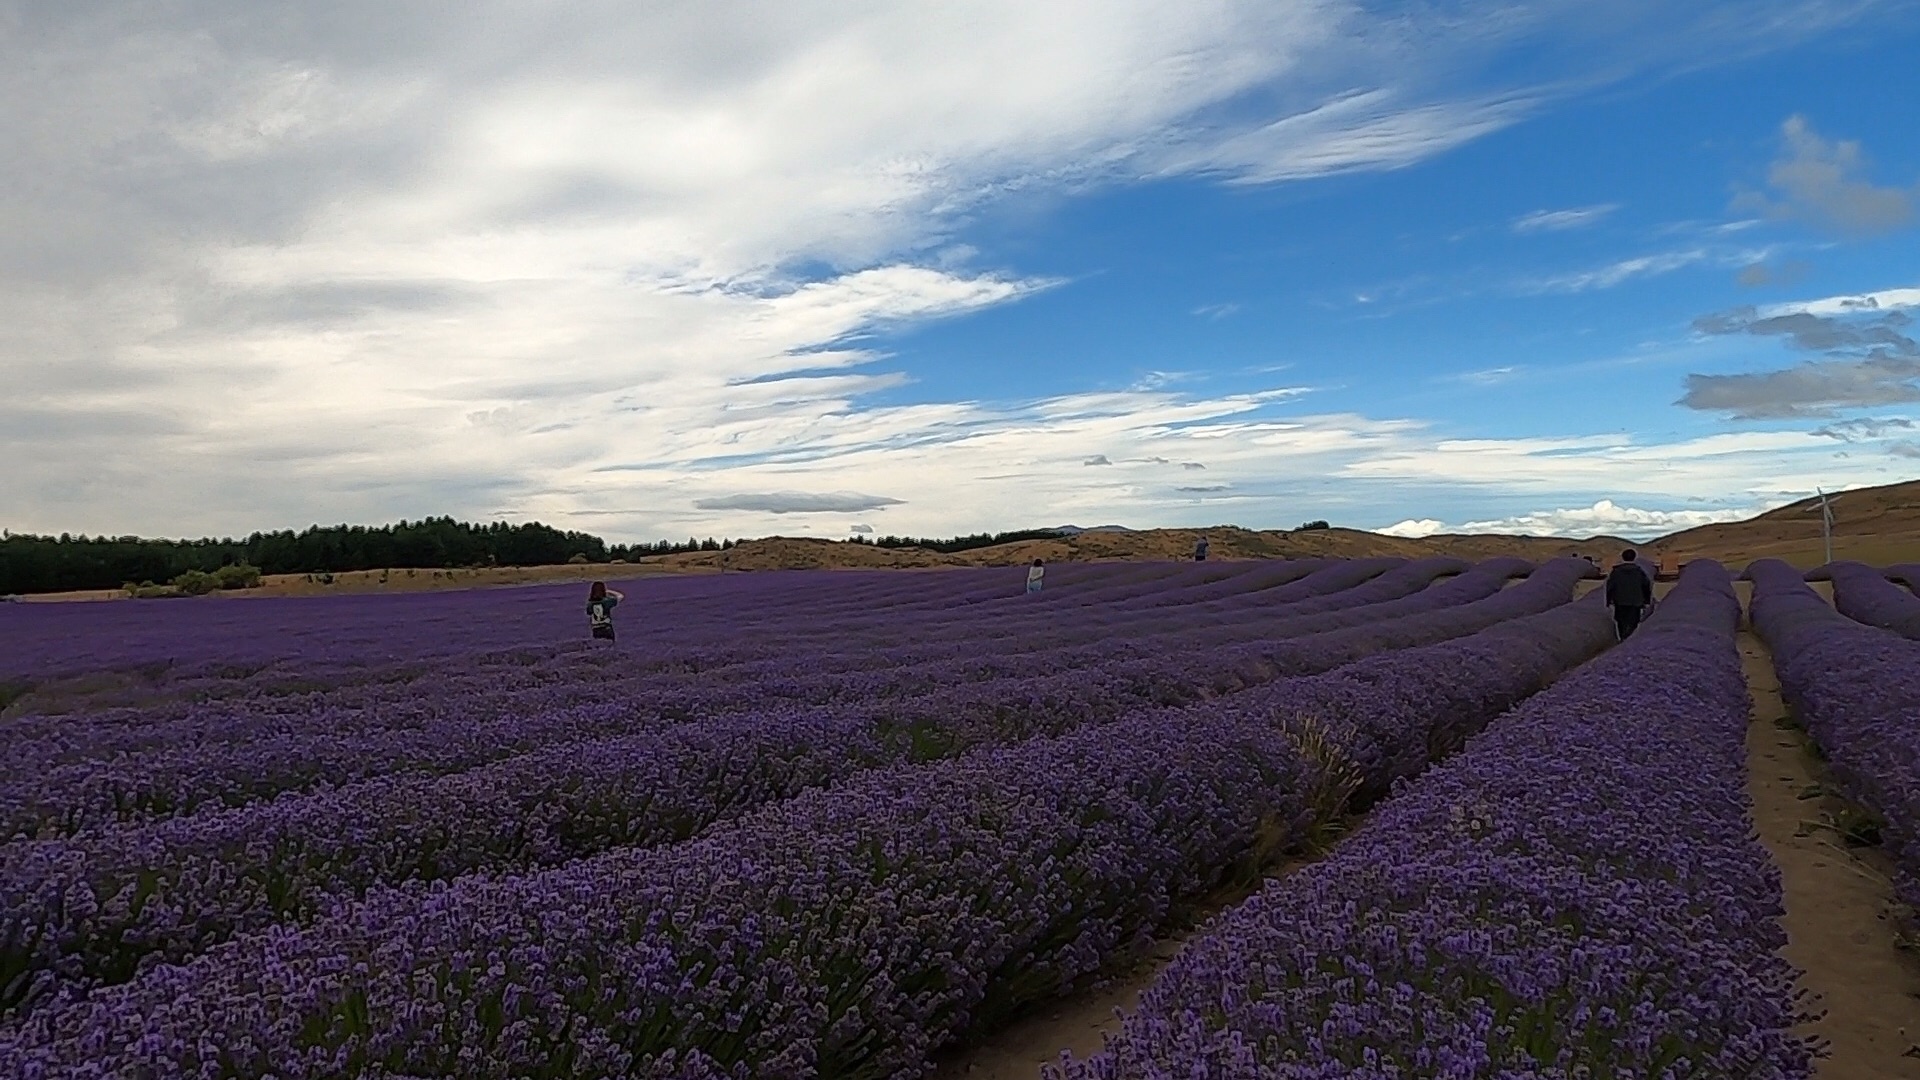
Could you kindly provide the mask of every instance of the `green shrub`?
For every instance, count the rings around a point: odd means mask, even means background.
[[[220,588],[221,582],[217,575],[197,570],[189,570],[174,578],[172,584],[181,594],[192,596],[199,596],[208,594]]]
[[[261,571],[256,567],[242,563],[223,566],[213,573],[219,588],[229,590],[259,587],[262,578]]]
[[[157,585],[150,582],[133,587],[129,591],[129,597],[136,599],[155,599],[180,597],[186,595],[181,589],[171,585]]]
[[[1306,522],[1299,526],[1297,531],[1327,530],[1331,528],[1329,521],[1322,519],[1315,520]]]
[[[566,561],[570,564],[586,564],[590,561],[584,553],[575,553]]]

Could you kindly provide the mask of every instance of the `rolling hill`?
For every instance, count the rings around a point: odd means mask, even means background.
[[[665,568],[747,570],[842,567],[1012,566],[1040,558],[1050,562],[1188,558],[1198,535],[1207,535],[1215,559],[1451,555],[1472,560],[1511,554],[1536,560],[1564,555],[1592,555],[1605,564],[1627,546],[1638,547],[1651,558],[1681,561],[1710,556],[1737,568],[1760,557],[1776,557],[1807,569],[1824,562],[1817,500],[1803,500],[1744,521],[1694,528],[1640,544],[1609,536],[1582,539],[1492,534],[1443,534],[1414,539],[1349,529],[1252,530],[1226,525],[1201,529],[1130,529],[1114,526],[1078,530],[1054,539],[1030,540],[947,554],[916,548],[891,549],[821,539],[778,537],[746,541],[727,552],[692,552],[642,560]],[[1834,556],[1882,565],[1920,560],[1920,480],[1879,487],[1856,489],[1831,497],[1836,518]]]

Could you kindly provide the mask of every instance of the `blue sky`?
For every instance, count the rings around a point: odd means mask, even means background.
[[[130,20],[112,4],[0,15],[32,61],[9,73],[0,133],[24,150],[0,165],[0,365],[16,390],[0,408],[2,524],[15,530],[204,534],[437,514],[540,519],[621,539],[698,535],[940,534],[1061,524],[1290,526],[1311,518],[1412,534],[1448,530],[1648,534],[1765,509],[1813,490],[1920,477],[1920,132],[1900,103],[1920,100],[1920,7],[1896,2],[1645,3],[1199,4],[712,5],[676,12],[581,2],[530,11],[488,3],[452,27],[424,6],[351,4],[270,21],[240,2],[174,0]]]

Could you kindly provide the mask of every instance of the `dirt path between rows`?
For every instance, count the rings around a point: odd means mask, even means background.
[[[982,1042],[940,1055],[929,1080],[1039,1080],[1044,1065],[1059,1064],[1063,1050],[1082,1061],[1103,1049],[1106,1035],[1121,1033],[1120,1011],[1135,1012],[1140,996],[1190,939],[1203,932],[1207,920],[1251,897],[1271,881],[1297,871],[1330,854],[1332,846],[1319,846],[1276,859],[1257,880],[1227,885],[1182,907],[1175,923],[1158,933],[1149,947],[1101,983],[1049,1003],[1038,1004],[1030,1014],[992,1033]],[[1351,815],[1342,824],[1338,835],[1348,834],[1365,822],[1367,814]]]
[[[1825,767],[1811,753],[1804,733],[1790,726],[1769,653],[1753,634],[1743,633],[1738,646],[1755,705],[1748,737],[1750,794],[1759,835],[1781,869],[1786,902],[1787,959],[1803,972],[1809,1011],[1825,1014],[1804,1029],[1831,1047],[1816,1069],[1817,1080],[1920,1080],[1920,960],[1898,948],[1891,914],[1893,899],[1885,859],[1873,850],[1848,850],[1835,832],[1822,826],[1823,816],[1841,811],[1843,804],[1833,798],[1802,798],[1809,790],[1829,782]]]

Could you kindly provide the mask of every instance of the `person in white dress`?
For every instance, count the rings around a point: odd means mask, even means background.
[[[1036,558],[1031,565],[1028,572],[1026,582],[1026,593],[1037,593],[1041,591],[1044,574],[1044,567],[1042,559]]]

